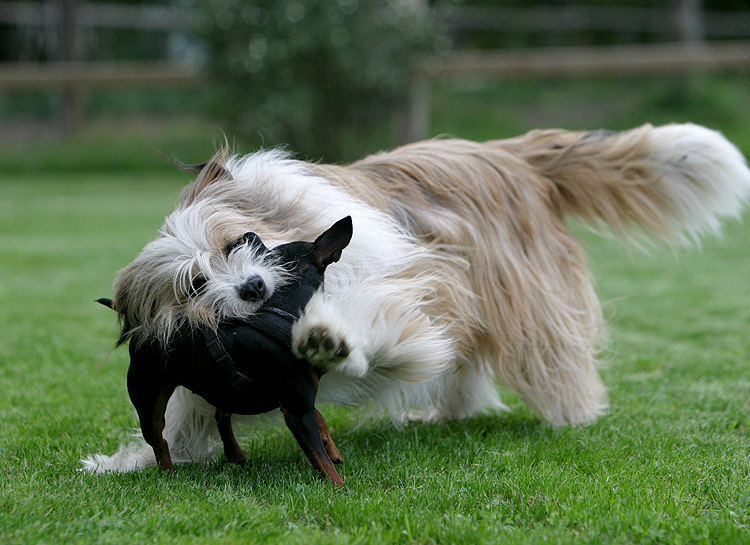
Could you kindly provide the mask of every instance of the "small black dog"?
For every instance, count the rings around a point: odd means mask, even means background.
[[[291,329],[315,291],[322,285],[326,267],[339,259],[352,237],[352,220],[346,216],[312,242],[293,242],[268,250],[256,235],[249,233],[244,237],[246,243],[257,244],[262,251],[272,253],[285,264],[290,279],[275,291],[256,314],[245,319],[221,322],[217,331],[184,326],[174,335],[167,352],[156,342],[141,344],[131,342],[129,349],[128,392],[138,414],[144,439],[153,448],[157,463],[163,471],[173,467],[167,443],[162,436],[167,403],[175,388],[181,385],[200,395],[217,408],[216,421],[227,459],[231,462],[243,463],[247,457],[236,441],[231,424],[231,414],[261,414],[280,407],[286,423],[314,467],[338,486],[343,486],[343,481],[334,466],[341,458],[322,416],[314,406],[321,371],[291,353]],[[111,299],[99,299],[100,303],[113,308]]]

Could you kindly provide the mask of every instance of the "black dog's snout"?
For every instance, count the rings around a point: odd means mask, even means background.
[[[267,288],[263,279],[259,276],[255,275],[248,278],[241,284],[237,288],[238,295],[241,299],[246,301],[261,300],[267,295]]]

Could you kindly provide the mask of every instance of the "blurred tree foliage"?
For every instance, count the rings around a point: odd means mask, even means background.
[[[219,90],[216,113],[226,124],[228,130],[259,145],[269,146],[285,144],[308,158],[332,160],[350,159],[367,148],[366,141],[384,127],[392,127],[394,110],[406,100],[410,65],[426,55],[447,47],[444,36],[427,5],[419,0],[389,0],[381,2],[349,0],[210,0],[187,0],[195,13],[195,29],[208,45],[209,70]]]

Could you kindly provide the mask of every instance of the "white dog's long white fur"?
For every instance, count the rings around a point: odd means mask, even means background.
[[[479,143],[446,138],[419,142],[342,167],[294,161],[280,151],[263,151],[243,158],[217,157],[184,192],[179,207],[166,221],[160,236],[120,273],[115,284],[115,305],[123,322],[123,339],[158,338],[166,344],[174,327],[185,322],[212,326],[221,318],[251,314],[260,304],[239,300],[234,287],[249,275],[261,275],[270,291],[285,279],[283,270],[249,250],[224,254],[226,242],[254,230],[268,246],[293,240],[311,240],[344,215],[354,217],[354,236],[341,261],[328,269],[325,292],[316,293],[293,331],[295,351],[329,370],[320,382],[320,400],[359,405],[374,401],[397,418],[417,414],[426,419],[463,418],[481,411],[503,408],[495,386],[495,378],[518,393],[535,411],[553,425],[591,423],[607,409],[607,396],[595,365],[602,329],[601,314],[582,249],[565,224],[572,217],[632,240],[641,234],[670,243],[694,242],[704,233],[718,233],[720,216],[738,217],[750,193],[750,174],[744,157],[721,134],[696,125],[641,126],[621,133],[540,130],[512,139]],[[214,455],[218,443],[213,409],[202,399],[179,387],[168,404],[165,434],[174,462],[203,460]],[[151,448],[138,439],[111,456],[95,455],[83,461],[89,471],[127,471],[155,464]],[[335,349],[345,345],[349,356],[343,359],[306,340],[323,332]],[[198,295],[185,292],[198,275],[206,286]]]

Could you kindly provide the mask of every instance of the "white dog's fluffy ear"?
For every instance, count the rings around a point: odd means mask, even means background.
[[[198,176],[194,182],[185,187],[180,198],[180,206],[185,207],[193,203],[201,192],[208,186],[219,180],[231,180],[233,175],[224,167],[229,156],[229,149],[226,145],[221,150],[216,153],[212,159],[204,163],[196,165],[184,165],[180,168],[189,172],[198,173]]]
[[[347,216],[337,222],[314,241],[312,253],[315,264],[319,267],[325,267],[334,262],[336,262],[340,259],[343,249],[348,245],[351,240],[353,232],[352,216]]]

